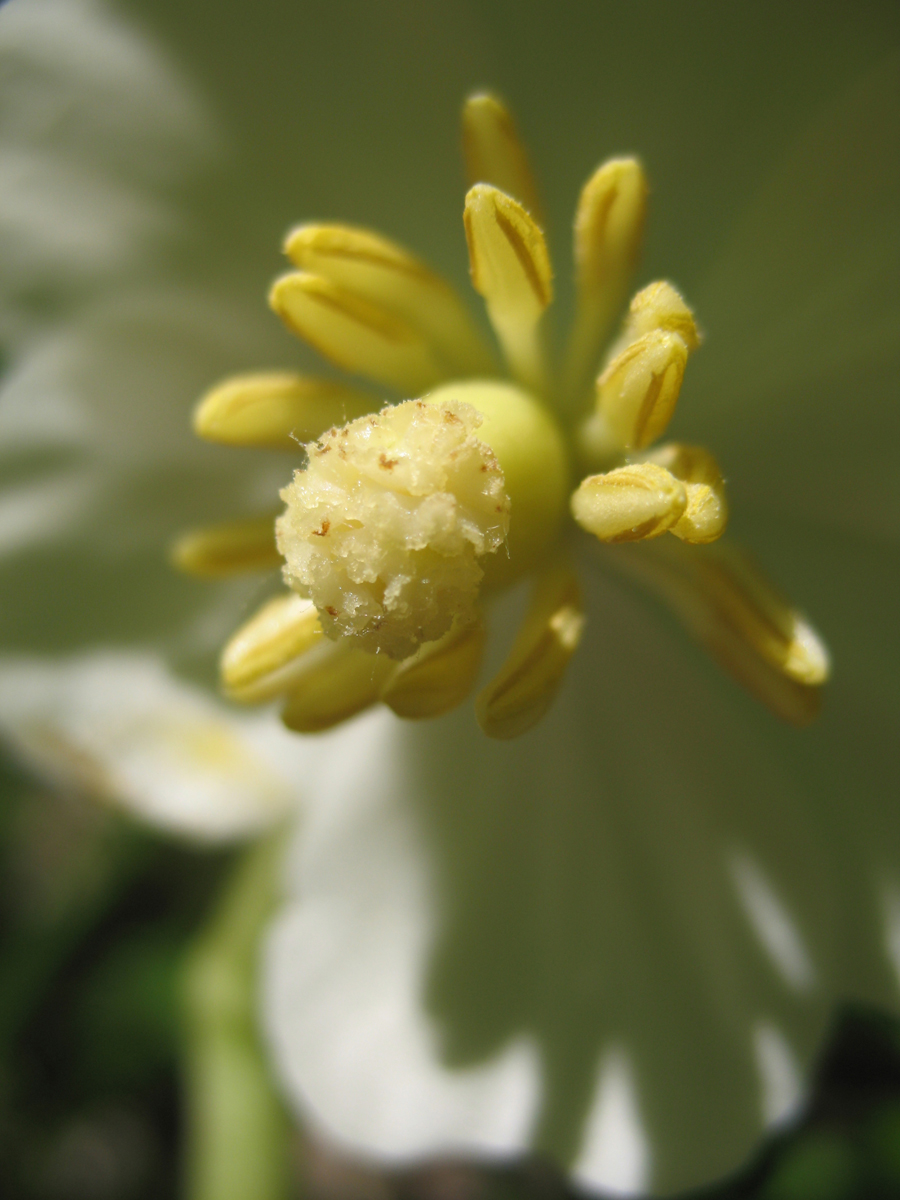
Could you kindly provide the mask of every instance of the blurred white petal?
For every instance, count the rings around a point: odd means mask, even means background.
[[[92,161],[107,177],[126,172],[143,181],[169,179],[199,157],[208,158],[217,141],[203,102],[173,64],[167,52],[101,0],[9,0],[0,23],[0,49],[4,62],[2,89],[4,101],[0,122],[0,145],[17,144],[47,153],[50,149],[74,162]]]
[[[788,985],[798,991],[807,991],[815,984],[815,971],[802,938],[791,918],[761,870],[751,856],[742,853],[733,855],[730,864],[736,890],[749,922],[762,945]]]
[[[790,1047],[781,1032],[768,1022],[761,1021],[754,1028],[753,1038],[757,1061],[763,1087],[762,1104],[764,1119],[770,1126],[782,1122],[795,1115],[803,1096],[800,1071]]]
[[[86,507],[97,491],[97,480],[91,472],[75,470],[66,474],[58,474],[47,480],[31,482],[5,490],[0,496],[0,556],[12,553],[22,548],[57,538],[68,531],[83,517]]]
[[[0,730],[13,751],[41,775],[61,786],[80,786],[86,792],[122,806],[155,826],[206,841],[229,840],[262,830],[285,818],[296,807],[297,781],[286,768],[300,766],[304,754],[285,734],[280,740],[267,721],[236,716],[201,691],[173,678],[155,658],[107,651],[68,661],[0,660]]]
[[[605,1055],[598,1070],[594,1099],[585,1124],[583,1139],[584,1150],[573,1166],[573,1176],[587,1187],[595,1187],[598,1180],[612,1194],[634,1194],[645,1190],[649,1180],[650,1151],[637,1108],[632,1069],[627,1055],[620,1049],[614,1048]]]
[[[210,119],[196,95],[152,42],[95,0],[10,0],[0,22],[0,51],[4,66],[0,84],[0,164],[5,185],[0,210],[0,251],[5,266],[0,284],[0,332],[8,342],[19,343],[46,322],[47,313],[95,284],[111,281],[148,259],[148,252],[180,227],[174,209],[159,189],[208,162],[219,145]]]
[[[879,921],[873,896],[867,910],[848,912],[847,862],[862,873],[853,885],[865,891],[870,854],[864,838],[843,843],[782,758],[767,746],[767,725],[749,726],[739,720],[743,697],[723,698],[717,678],[626,593],[596,581],[588,592],[589,611],[604,613],[604,628],[590,627],[560,699],[540,727],[511,745],[489,742],[466,711],[413,729],[380,717],[319,744],[323,762],[293,856],[289,883],[294,896],[277,924],[268,955],[267,1014],[277,1060],[301,1109],[334,1138],[392,1157],[401,1145],[393,1117],[441,1085],[445,1106],[461,1093],[469,1071],[498,1064],[523,1037],[535,1046],[540,1084],[536,1102],[522,1080],[521,1106],[536,1104],[534,1128],[520,1141],[578,1165],[580,1179],[595,1186],[638,1186],[648,1158],[634,1150],[629,1171],[606,1153],[609,1126],[597,1116],[597,1078],[612,1038],[631,1062],[627,1106],[617,1083],[615,1109],[635,1112],[633,1145],[648,1144],[654,1186],[672,1189],[723,1173],[748,1153],[773,1108],[771,1080],[761,1082],[753,1033],[760,1020],[778,1021],[806,1069],[819,1044],[836,993],[897,1004],[886,958],[870,958],[863,973],[844,954],[839,930]],[[448,1118],[443,1130],[409,1125],[408,1154],[441,1150],[459,1126]],[[737,842],[756,863],[736,890],[732,848]],[[387,1045],[403,1069],[387,1068],[383,1054]],[[760,879],[779,879],[778,901]],[[799,953],[804,987],[796,990]]]
[[[535,1054],[529,1038],[518,1037],[479,1065],[448,1072],[442,1061],[438,1028],[421,1005],[424,973],[435,924],[432,884],[417,833],[404,816],[402,736],[392,715],[372,714],[347,730],[317,740],[322,767],[292,863],[291,880],[296,897],[274,926],[269,949],[270,976],[266,1003],[278,1061],[314,1127],[352,1149],[395,1160],[427,1152],[513,1154],[527,1143],[539,1092]]]

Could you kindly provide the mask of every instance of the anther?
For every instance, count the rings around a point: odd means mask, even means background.
[[[597,357],[611,324],[622,308],[641,247],[646,216],[648,187],[642,166],[635,158],[620,158],[604,163],[586,183],[579,199],[574,228],[574,253],[576,273],[577,307],[567,358],[567,389],[577,396],[596,367]]]
[[[397,664],[380,695],[380,699],[399,716],[408,719],[420,719],[438,716],[454,709],[466,699],[474,687],[483,656],[486,632],[481,620],[470,624],[459,623],[439,640],[422,644],[414,655]]]
[[[534,177],[525,148],[518,134],[511,114],[498,98],[490,94],[477,94],[468,98],[464,105],[462,116],[463,148],[469,184],[487,183],[514,198],[540,222],[542,215]]]
[[[371,231],[343,225],[308,224],[295,228],[286,239],[285,252],[298,267],[307,272],[326,278],[335,285],[392,314],[419,331],[432,345],[436,357],[445,362],[450,375],[484,375],[493,373],[493,362],[469,314],[452,287],[403,247]]]
[[[537,579],[528,609],[507,659],[498,673],[476,698],[476,717],[485,735],[499,739],[510,739],[520,736],[534,726],[547,712],[560,687],[568,664],[580,641],[584,625],[583,605],[577,577],[567,565],[557,563],[544,571]]]
[[[810,724],[820,709],[822,685],[831,673],[828,650],[812,626],[778,592],[748,556],[722,543],[707,547],[687,548],[668,539],[647,548],[648,554],[629,561],[628,568],[667,601],[698,640],[703,643],[723,668],[782,718],[798,725]]]
[[[292,331],[337,365],[351,372],[364,375],[408,395],[420,394],[437,384],[446,374],[428,338],[402,318],[321,276],[303,272],[294,272],[277,279],[270,293],[270,305]]]
[[[687,498],[687,506],[682,516],[671,528],[671,533],[685,541],[696,544],[712,542],[721,536],[727,524],[728,513],[724,481],[718,464],[713,456],[702,447],[670,444],[658,448],[646,456],[646,461],[654,463],[666,469],[683,483]]]
[[[342,424],[373,410],[373,397],[341,383],[284,372],[272,372],[237,376],[226,379],[206,393],[195,410],[193,422],[195,432],[206,440],[232,445],[253,446],[296,451],[300,442],[308,441],[335,424]]]
[[[301,661],[322,639],[322,628],[313,602],[291,593],[274,598],[266,604],[230,638],[222,653],[220,668],[223,689],[230,698],[245,703],[262,703],[288,691],[307,666]]]
[[[540,391],[547,381],[539,327],[540,320],[552,297],[552,272],[544,235],[534,219],[518,202],[496,188],[485,184],[476,184],[466,195],[464,220],[473,286],[485,299],[489,317],[504,350],[512,372],[525,387]]]
[[[626,343],[655,330],[664,330],[679,335],[690,353],[699,347],[701,338],[692,311],[675,288],[666,281],[658,281],[649,285],[636,294],[631,302],[622,341]]]
[[[679,395],[688,355],[684,341],[676,334],[661,330],[655,330],[631,342],[608,366],[598,380],[597,397],[599,411],[624,448],[643,447],[651,443],[664,432],[670,421]]]
[[[607,473],[586,478],[572,496],[571,507],[574,518],[582,527],[603,542],[612,543],[643,540],[657,537],[674,527],[684,514],[688,503],[684,485],[669,471],[652,463],[635,463],[615,469]]]
[[[605,426],[624,448],[644,448],[661,436],[671,420],[680,391],[688,356],[699,343],[699,336],[690,310],[675,289],[666,283],[656,283],[647,287],[634,298],[622,335],[611,352],[611,358],[597,382],[597,409]]]
[[[289,729],[301,733],[320,733],[351,718],[377,702],[383,686],[397,665],[385,656],[366,653],[345,643],[329,643],[322,646],[323,654],[300,659],[306,667],[290,693],[281,714],[282,720]]]
[[[280,565],[281,560],[275,542],[274,531],[275,513],[259,517],[235,520],[187,532],[176,541],[170,552],[172,564],[189,575],[212,578],[224,578],[239,574],[269,571]]]

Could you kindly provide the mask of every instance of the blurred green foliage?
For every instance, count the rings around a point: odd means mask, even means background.
[[[191,849],[140,830],[126,818],[83,798],[48,794],[7,763],[0,767],[0,1174],[3,1195],[14,1200],[141,1200],[179,1195],[184,1134],[180,1081],[183,1024],[179,997],[185,956],[224,884],[235,854]],[[681,1200],[889,1200],[900,1195],[900,1024],[881,1014],[849,1008],[837,1016],[832,1039],[818,1067],[808,1104],[796,1123],[773,1136],[751,1163],[729,1181],[685,1195]],[[347,1200],[568,1200],[580,1195],[542,1162],[491,1169],[463,1163],[431,1163],[390,1177],[352,1168],[321,1170],[311,1154],[307,1176],[298,1168],[297,1193]]]
[[[228,856],[197,853],[136,829],[127,819],[79,797],[47,795],[6,763],[0,780],[0,1178],[4,1196],[110,1200],[177,1195],[179,1128],[179,975],[187,946],[214,897]]]

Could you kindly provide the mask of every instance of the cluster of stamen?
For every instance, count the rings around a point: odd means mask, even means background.
[[[343,384],[282,373],[229,379],[206,396],[195,414],[195,429],[210,440],[296,450],[304,442],[307,459],[281,494],[284,513],[188,534],[175,550],[182,567],[209,576],[281,563],[290,594],[272,600],[233,637],[223,656],[223,683],[230,696],[249,703],[285,696],[284,721],[298,731],[322,730],[380,700],[402,717],[436,716],[460,703],[476,684],[484,643],[484,603],[493,591],[530,576],[532,596],[505,663],[475,699],[479,723],[491,737],[518,737],[543,715],[560,685],[585,623],[578,579],[567,552],[566,515],[604,544],[664,541],[621,562],[667,599],[727,668],[785,718],[808,721],[828,670],[827,654],[811,628],[737,552],[703,547],[721,536],[728,517],[722,474],[705,448],[659,442],[673,417],[688,360],[701,341],[691,310],[670,283],[653,283],[635,296],[620,335],[600,363],[600,352],[624,298],[640,247],[648,190],[637,160],[614,159],[599,168],[581,191],[575,222],[576,315],[565,360],[555,372],[549,364],[542,317],[553,297],[552,273],[531,170],[508,113],[493,96],[476,96],[464,108],[464,145],[472,183],[463,212],[473,286],[482,295],[512,382],[497,381],[494,358],[453,290],[407,250],[367,230],[335,225],[304,225],[290,233],[285,248],[296,269],[276,281],[269,300],[287,326],[337,365],[412,399],[379,408],[368,395]],[[589,472],[569,495],[576,462]]]

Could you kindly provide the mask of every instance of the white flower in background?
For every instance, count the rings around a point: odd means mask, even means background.
[[[612,26],[600,85],[583,14],[553,25],[552,38],[459,5],[426,22],[402,5],[348,23],[337,14],[300,14],[274,0],[246,12],[147,10],[218,98],[234,138],[230,161],[204,158],[216,139],[157,51],[98,4],[13,0],[0,13],[9,94],[47,98],[43,106],[5,101],[0,154],[23,162],[22,197],[0,219],[17,256],[0,315],[11,362],[0,408],[11,507],[0,511],[10,661],[2,678],[2,723],[17,746],[52,773],[85,781],[153,819],[224,837],[284,811],[302,793],[304,810],[267,956],[265,1010],[277,1070],[309,1126],[349,1150],[393,1161],[442,1152],[513,1154],[538,1147],[593,1186],[678,1188],[728,1170],[793,1102],[836,997],[862,998],[895,1010],[897,834],[888,740],[896,650],[888,635],[896,590],[896,410],[889,405],[899,340],[887,282],[896,268],[896,71],[878,44],[836,29],[808,78],[802,57],[790,65],[810,95],[777,171],[765,134],[775,118],[756,85],[718,70],[728,36],[702,62],[724,96],[683,99],[663,53]],[[162,547],[179,525],[266,507],[297,463],[194,446],[183,430],[191,399],[224,373],[299,365],[258,298],[275,266],[264,248],[297,216],[342,206],[345,219],[382,225],[449,264],[452,175],[438,146],[456,96],[496,67],[481,50],[503,26],[511,65],[543,55],[559,83],[543,155],[592,152],[598,124],[570,103],[579,86],[608,101],[607,149],[623,94],[642,116],[622,125],[658,185],[652,223],[670,243],[647,257],[683,284],[708,334],[688,373],[677,436],[710,444],[727,469],[735,522],[822,623],[834,647],[838,677],[821,724],[799,735],[721,681],[651,605],[597,563],[581,573],[586,626],[557,699],[542,722],[514,742],[485,739],[468,708],[413,726],[380,709],[315,739],[291,738],[269,717],[247,720],[199,688],[212,650],[263,595],[231,583],[198,587],[168,574]],[[723,172],[751,187],[740,138],[770,173],[728,233],[702,194]],[[778,67],[777,51],[734,36],[748,62]],[[515,595],[488,614],[494,628],[515,628]],[[514,67],[498,75],[520,103],[529,90]],[[623,87],[627,72],[658,71],[653,88]],[[315,47],[298,79],[294,51]],[[834,47],[848,65],[832,83]],[[374,130],[393,131],[365,155]]]
[[[165,827],[207,839],[229,838],[277,822],[294,803],[297,748],[258,721],[236,717],[207,693],[175,677],[163,663],[176,659],[185,606],[173,609],[164,544],[167,516],[151,498],[161,477],[179,488],[179,507],[203,477],[203,465],[183,435],[184,415],[177,396],[202,382],[228,340],[240,341],[249,320],[224,297],[184,285],[167,273],[190,232],[173,202],[184,176],[210,164],[221,149],[212,120],[163,55],[106,7],[87,0],[28,0],[4,8],[0,29],[3,62],[0,155],[5,183],[0,232],[4,268],[0,312],[7,366],[0,412],[4,483],[0,507],[0,547],[5,557],[5,642],[38,655],[65,648],[77,651],[73,660],[29,666],[19,655],[8,659],[3,673],[0,718],[26,760],[56,779],[69,777]],[[106,645],[133,642],[139,609],[148,612],[154,591],[169,614],[147,636],[159,653],[114,652]],[[84,594],[86,564],[106,585]],[[192,632],[200,641],[214,613],[206,613]],[[92,643],[106,648],[92,656],[83,650]]]

